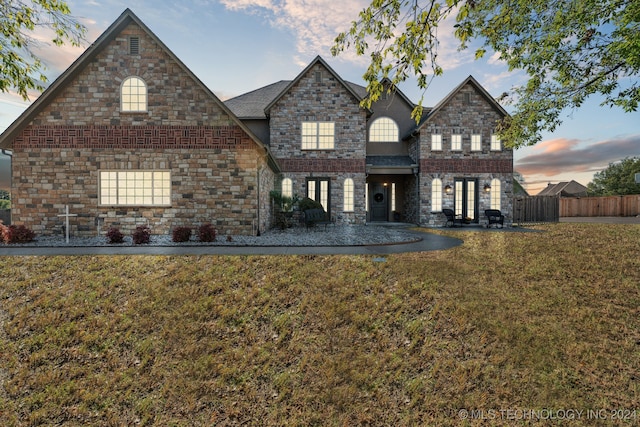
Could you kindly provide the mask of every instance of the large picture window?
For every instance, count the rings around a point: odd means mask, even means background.
[[[391,119],[386,117],[382,117],[377,119],[370,125],[369,134],[369,142],[399,142],[399,132],[397,124]]]
[[[140,77],[129,77],[124,80],[121,87],[121,112],[143,112],[147,111],[147,87],[144,81]]]
[[[100,171],[99,177],[100,199],[100,205],[135,206],[171,206],[171,175],[169,171],[163,171],[131,170],[129,171]]]
[[[335,124],[332,122],[302,122],[302,150],[333,149],[334,147]]]

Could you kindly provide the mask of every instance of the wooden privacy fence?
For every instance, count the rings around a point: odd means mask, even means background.
[[[560,199],[556,196],[518,196],[514,198],[513,207],[513,222],[517,224],[522,223],[553,222],[558,222],[560,214]]]
[[[563,198],[560,199],[560,217],[585,217],[608,216],[635,216],[640,215],[640,194],[638,195],[616,196],[595,197]]]

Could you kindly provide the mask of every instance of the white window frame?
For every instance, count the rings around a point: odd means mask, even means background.
[[[440,178],[436,178],[432,180],[431,187],[431,212],[442,212],[442,207],[443,195],[442,182]]]
[[[354,182],[352,178],[347,178],[344,180],[343,193],[343,208],[344,212],[354,212],[354,201],[355,197],[354,186]]]
[[[452,134],[451,137],[451,150],[454,151],[462,151],[462,135],[460,134]]]
[[[301,146],[302,150],[323,150],[334,149],[335,141],[335,123],[327,121],[325,122],[302,122],[301,131],[301,138],[302,142]]]
[[[501,141],[498,135],[494,134],[492,134],[491,137],[491,150],[494,151],[500,151],[502,150],[502,146]]]
[[[491,209],[501,210],[501,182],[499,178],[495,178],[491,180],[490,204]]]
[[[123,80],[120,89],[120,104],[121,112],[131,113],[144,112],[148,112],[148,91],[146,83],[143,79],[137,76],[129,76]]]
[[[432,134],[431,137],[431,150],[434,151],[442,151],[442,135],[440,134]]]
[[[399,130],[398,126],[394,120],[388,117],[380,117],[372,122],[369,128],[369,142],[399,142]]]
[[[482,151],[482,138],[481,134],[472,134],[471,137],[471,151]]]
[[[99,170],[99,206],[171,206],[171,172],[168,170]]]

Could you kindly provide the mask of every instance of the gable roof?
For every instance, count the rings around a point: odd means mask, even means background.
[[[575,197],[586,196],[588,191],[587,187],[579,183],[574,180],[567,182],[562,182],[555,184],[549,183],[547,187],[538,193],[537,196],[552,196],[571,197]]]
[[[328,70],[332,75],[359,103],[363,98],[354,90],[352,86],[348,84],[323,60],[321,56],[317,56],[294,80],[290,81],[280,94],[273,99],[265,108],[265,114],[268,115],[270,110],[293,86],[299,82],[302,78],[311,68],[317,64],[320,64]]]
[[[243,119],[266,119],[265,109],[274,99],[280,96],[290,83],[290,80],[283,80],[238,96],[225,101],[225,104],[239,117]]]
[[[441,109],[449,103],[462,89],[466,84],[471,84],[488,102],[496,110],[504,117],[509,116],[509,114],[477,81],[471,74],[460,84],[455,88],[433,108],[428,112],[421,122],[416,128],[413,133],[419,131],[429,120],[437,115]]]
[[[279,171],[279,166],[267,148],[253,132],[237,118],[237,116],[169,49],[128,7],[96,40],[86,51],[82,54],[31,104],[0,136],[0,148],[11,149],[13,140],[63,89],[67,87],[78,74],[112,41],[131,23],[135,23],[182,69],[210,98],[217,105],[221,109],[260,147],[265,150],[270,166]]]

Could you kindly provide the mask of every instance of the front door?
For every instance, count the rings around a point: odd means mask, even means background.
[[[388,221],[388,203],[387,186],[381,183],[370,183],[370,194],[369,198],[370,204],[370,221]]]
[[[455,199],[454,203],[455,207],[455,215],[461,215],[464,219],[469,218],[471,222],[478,223],[479,218],[477,213],[478,209],[478,182],[477,178],[455,178]]]

